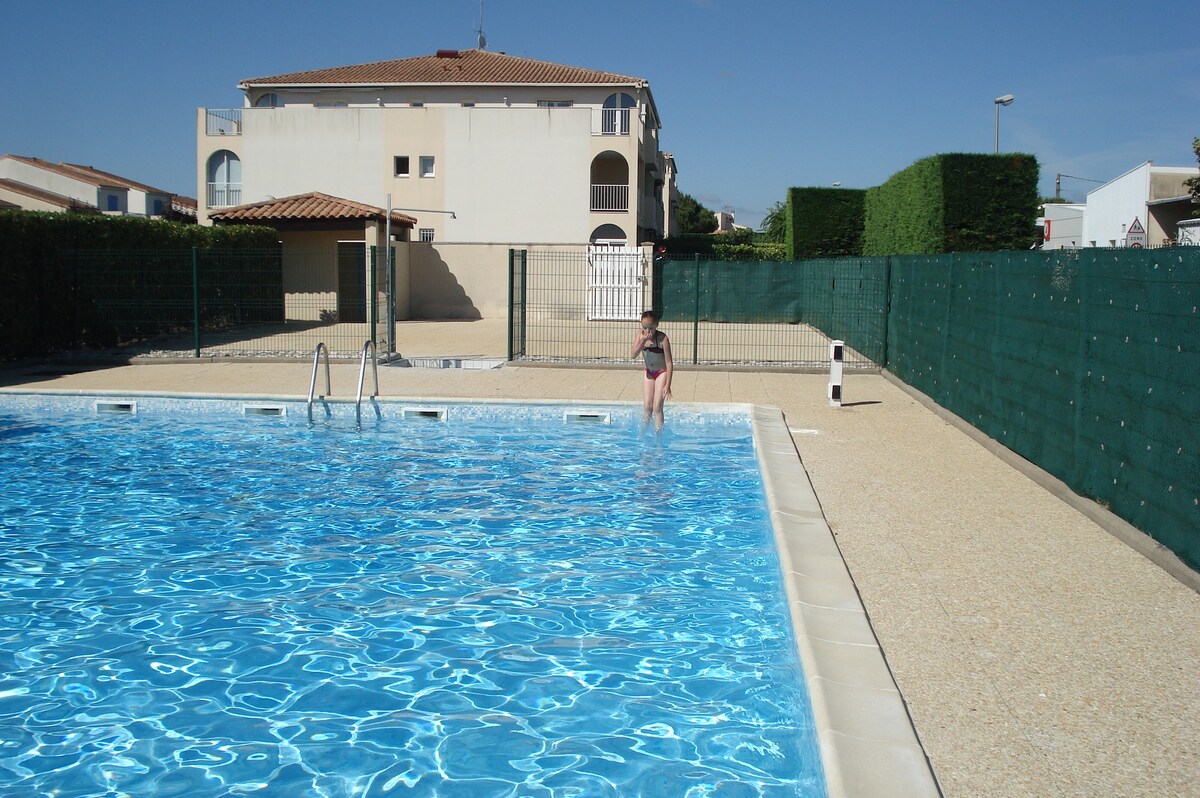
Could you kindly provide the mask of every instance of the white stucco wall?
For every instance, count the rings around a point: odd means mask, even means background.
[[[1084,221],[1083,246],[1123,246],[1125,234],[1122,224],[1127,229],[1136,216],[1145,227],[1146,221],[1146,204],[1149,194],[1151,164],[1146,162],[1087,194],[1087,213]]]
[[[1043,249],[1060,249],[1066,247],[1079,247],[1084,245],[1083,232],[1084,222],[1087,206],[1082,204],[1051,204],[1044,205],[1044,219],[1050,224],[1050,235],[1043,242]]]
[[[241,141],[242,203],[254,203],[269,196],[280,197],[314,191],[382,207],[385,200],[384,178],[383,119],[381,109],[365,109],[296,107],[285,109],[249,109],[244,112]]]
[[[497,242],[525,239],[563,243],[584,241],[589,231],[591,121],[589,109],[523,109],[519,110],[454,108],[446,110],[445,166],[442,173],[447,207],[455,211],[459,219],[445,222],[446,241]]]

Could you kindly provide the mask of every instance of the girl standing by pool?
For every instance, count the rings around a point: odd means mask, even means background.
[[[673,361],[669,339],[666,334],[658,330],[659,314],[651,310],[647,310],[641,316],[641,328],[636,335],[631,348],[630,357],[636,358],[639,352],[643,355],[645,364],[644,395],[644,423],[648,423],[652,413],[654,417],[656,430],[662,430],[664,422],[663,404],[665,400],[671,397],[671,385],[673,370]]]

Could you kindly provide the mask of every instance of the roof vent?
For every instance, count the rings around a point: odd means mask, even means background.
[[[443,49],[436,51],[436,58],[460,58],[460,53],[458,50]]]

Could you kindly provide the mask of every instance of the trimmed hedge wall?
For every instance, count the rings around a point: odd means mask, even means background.
[[[1032,243],[1037,204],[1038,163],[1034,156],[1023,154],[986,155],[982,154],[945,154],[923,159],[891,177],[887,182],[866,192],[862,255],[926,254],[982,251],[1027,250]]]
[[[765,242],[758,240],[758,236],[751,230],[735,230],[730,232],[703,234],[691,234],[665,239],[662,245],[674,256],[693,255],[713,256],[705,259],[714,259],[726,261],[779,261],[787,259],[784,245],[774,242]]]
[[[860,255],[862,250],[865,190],[858,189],[795,187],[787,191],[786,257],[790,260],[834,258]]]
[[[197,248],[277,248],[278,235],[273,229],[262,227],[212,227],[138,218],[42,212],[0,211],[0,335],[0,360],[42,355],[51,351],[113,345],[112,326],[89,316],[90,300],[80,294],[79,284],[96,280],[79,280],[71,253],[81,250],[139,251],[154,250],[175,252]]]

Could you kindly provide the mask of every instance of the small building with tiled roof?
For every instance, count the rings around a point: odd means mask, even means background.
[[[364,322],[368,313],[371,281],[384,273],[386,264],[383,253],[389,230],[393,241],[407,242],[417,219],[403,212],[392,211],[389,226],[387,209],[319,192],[268,199],[211,212],[208,220],[217,225],[245,224],[272,227],[277,231],[282,249],[285,320],[290,321],[325,321]],[[407,248],[396,247],[395,264],[398,276],[407,284],[408,272]]]
[[[172,193],[89,166],[53,162],[38,158],[8,154],[0,157],[0,178],[12,180],[58,196],[70,198],[83,207],[89,207],[109,214],[163,217],[169,213],[172,202]],[[29,209],[46,209],[33,207],[31,203],[24,203],[21,207]]]

